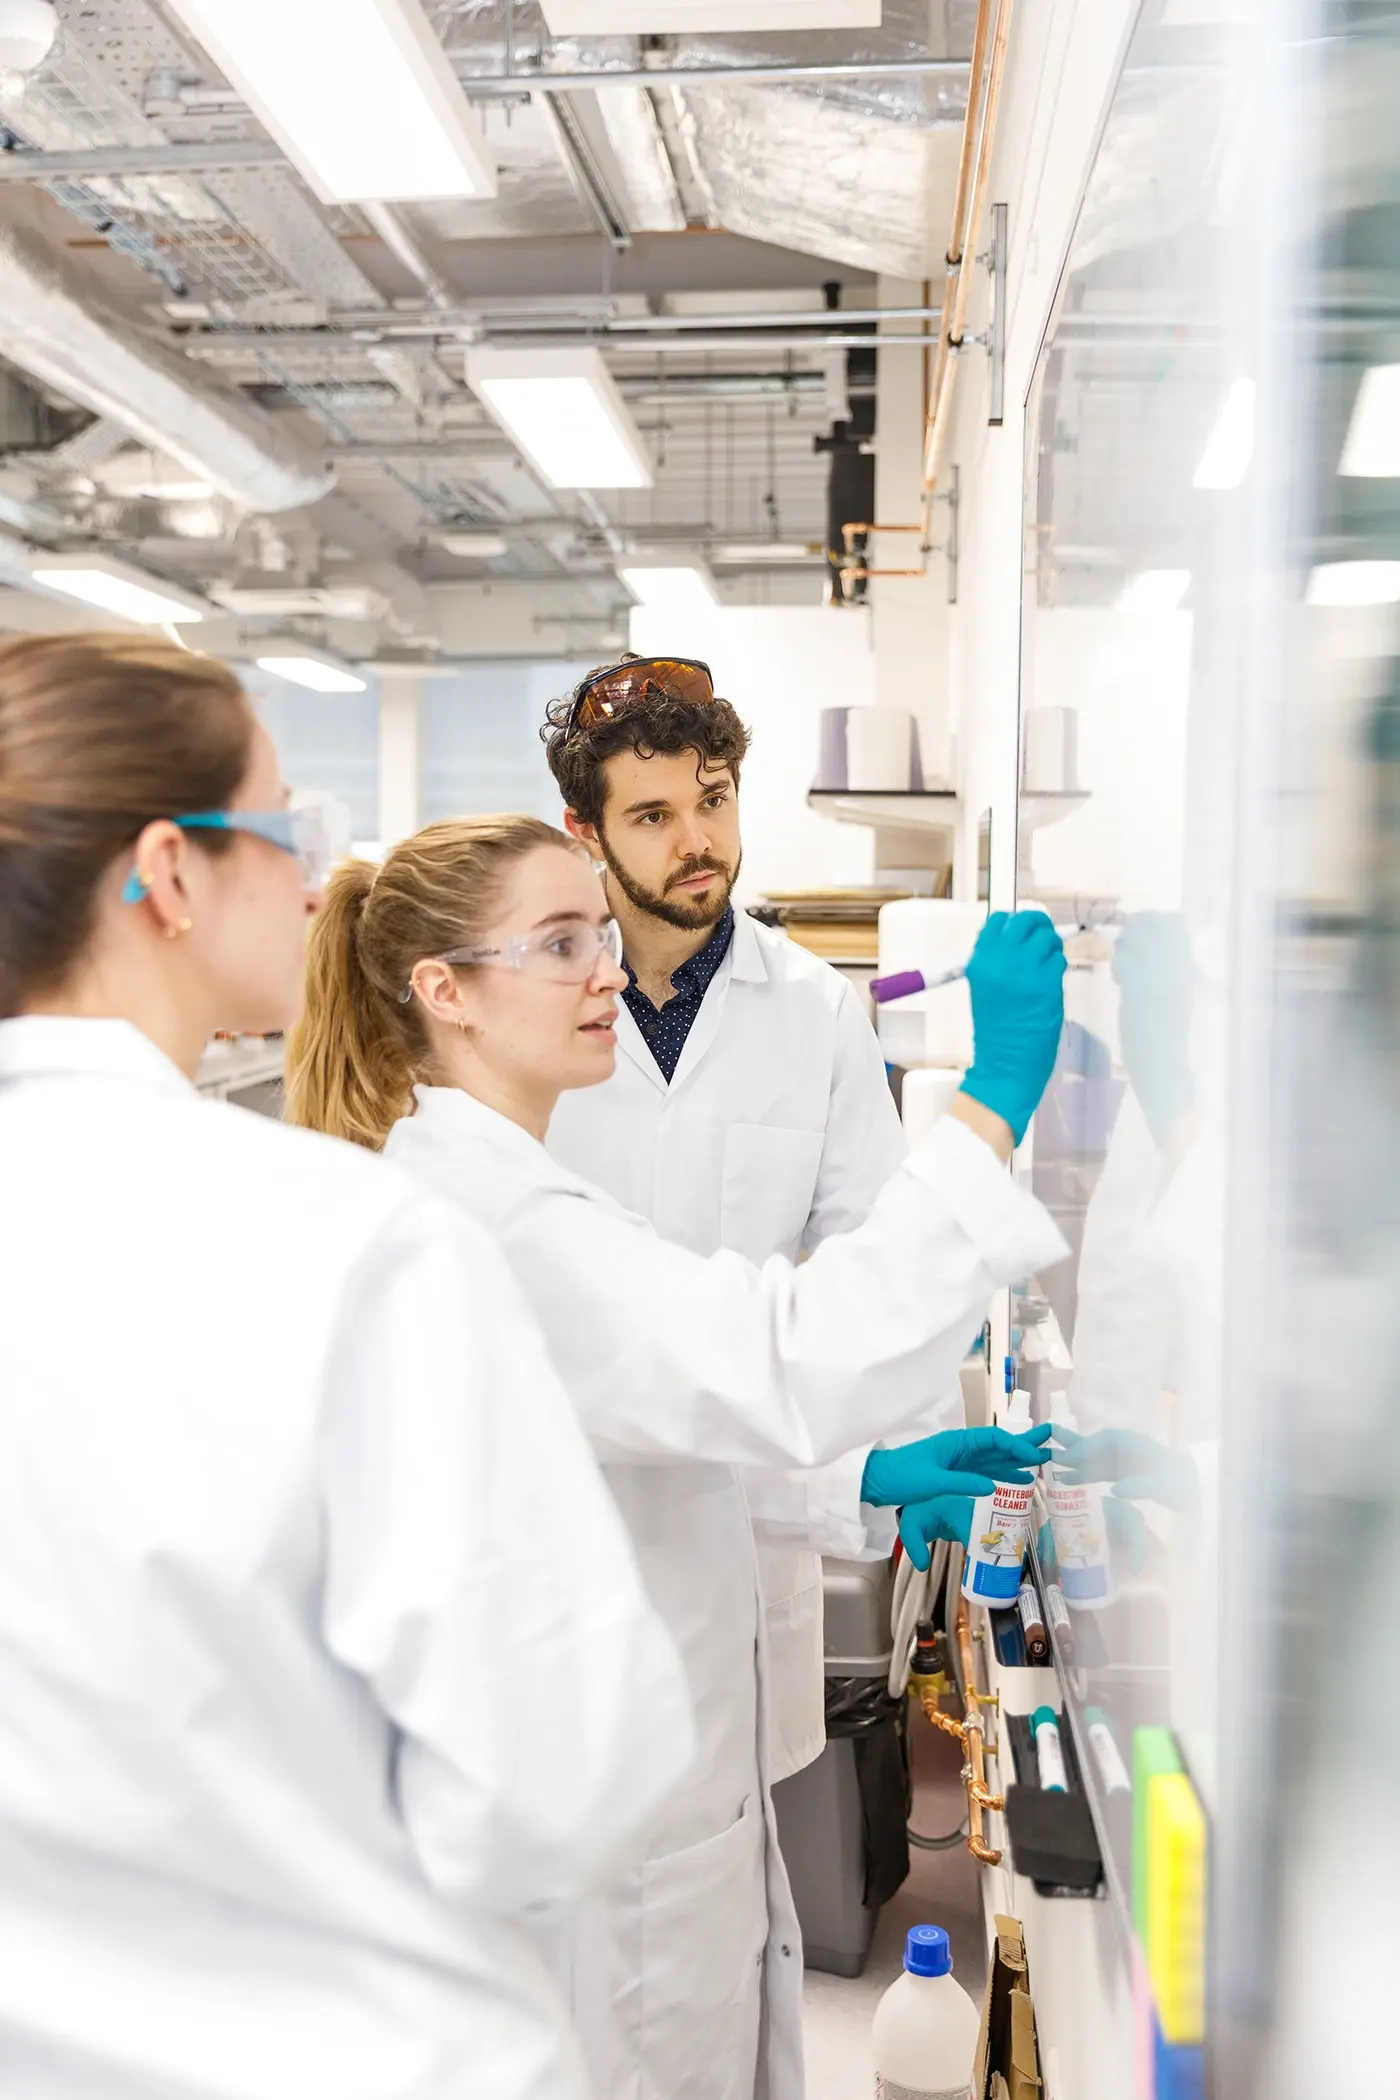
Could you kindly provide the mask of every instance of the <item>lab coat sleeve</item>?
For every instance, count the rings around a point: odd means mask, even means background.
[[[807,1548],[820,1554],[848,1559],[887,1558],[895,1546],[898,1511],[862,1503],[860,1494],[870,1445],[865,1445],[830,1465],[806,1470],[743,1469],[745,1490],[756,1534],[775,1544]],[[960,1388],[954,1387],[917,1423],[880,1441],[893,1445],[967,1424]]]
[[[987,1299],[997,1287],[1064,1256],[1065,1244],[1045,1210],[1013,1181],[989,1147],[956,1120],[944,1119],[892,1177],[859,1230],[826,1241],[804,1265],[774,1257],[760,1269],[728,1249],[706,1259],[661,1239],[647,1223],[564,1185],[533,1188],[500,1223],[516,1269],[599,1454],[621,1463],[699,1453],[713,1462],[788,1467],[825,1465],[920,1419],[953,1381],[984,1316]]]
[[[802,1243],[808,1254],[832,1235],[851,1232],[863,1224],[883,1187],[908,1153],[876,1034],[852,986],[843,983],[838,1007],[833,1072],[822,1153],[812,1205]]]
[[[398,1734],[393,1786],[408,1834],[431,1881],[462,1905],[507,1912],[573,1897],[604,1879],[685,1771],[694,1747],[688,1696],[673,1644],[647,1602],[619,1516],[503,1259],[476,1225],[427,1197],[408,1204],[352,1280],[328,1371],[321,1448],[325,1536],[323,1631],[332,1652],[366,1680]]]
[[[837,1012],[833,1071],[822,1156],[802,1247],[809,1253],[829,1237],[853,1231],[863,1224],[884,1185],[906,1156],[908,1149],[875,1032],[852,985],[843,982]],[[828,1466],[795,1473],[746,1472],[745,1487],[756,1532],[768,1540],[843,1558],[884,1557],[893,1549],[896,1527],[893,1513],[861,1505],[860,1491],[868,1445]]]

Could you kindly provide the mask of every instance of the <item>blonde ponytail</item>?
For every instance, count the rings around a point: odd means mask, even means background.
[[[333,874],[309,941],[306,1012],[288,1043],[287,1120],[379,1151],[396,1121],[413,1112],[413,1085],[428,1074],[430,1047],[415,1001],[402,998],[418,961],[480,939],[493,922],[513,865],[544,846],[584,851],[571,837],[534,817],[509,815],[435,824],[395,847],[379,870],[361,860],[344,863]]]
[[[401,1020],[372,984],[360,956],[360,927],[377,871],[371,863],[351,859],[333,872],[309,941],[306,1012],[289,1038],[287,1065],[287,1120],[379,1151],[395,1121],[412,1107],[413,1049]]]

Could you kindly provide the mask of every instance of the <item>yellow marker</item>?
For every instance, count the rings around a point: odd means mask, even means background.
[[[1179,1772],[1151,1777],[1146,1807],[1147,1893],[1147,1962],[1163,2038],[1170,2044],[1200,2043],[1204,2038],[1206,1823],[1198,1798],[1187,1776]]]

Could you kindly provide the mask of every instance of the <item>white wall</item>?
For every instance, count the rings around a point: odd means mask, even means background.
[[[745,902],[767,891],[871,882],[873,866],[873,833],[863,828],[836,823],[809,810],[805,794],[817,774],[819,714],[824,707],[871,704],[875,697],[875,662],[866,615],[820,608],[717,608],[698,622],[689,620],[679,639],[674,618],[639,608],[632,615],[630,647],[643,654],[686,648],[710,663],[719,693],[730,699],[752,732],[753,742],[743,774],[741,800],[745,858],[739,893]]]

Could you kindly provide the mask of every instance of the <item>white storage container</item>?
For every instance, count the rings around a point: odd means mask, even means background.
[[[985,906],[942,899],[910,898],[882,906],[879,916],[879,969],[881,976],[915,968],[929,975],[967,962],[985,919]],[[905,1067],[934,1065],[965,1069],[972,1060],[972,1026],[970,996],[966,983],[961,981],[879,1007],[877,1028],[885,1061]]]

